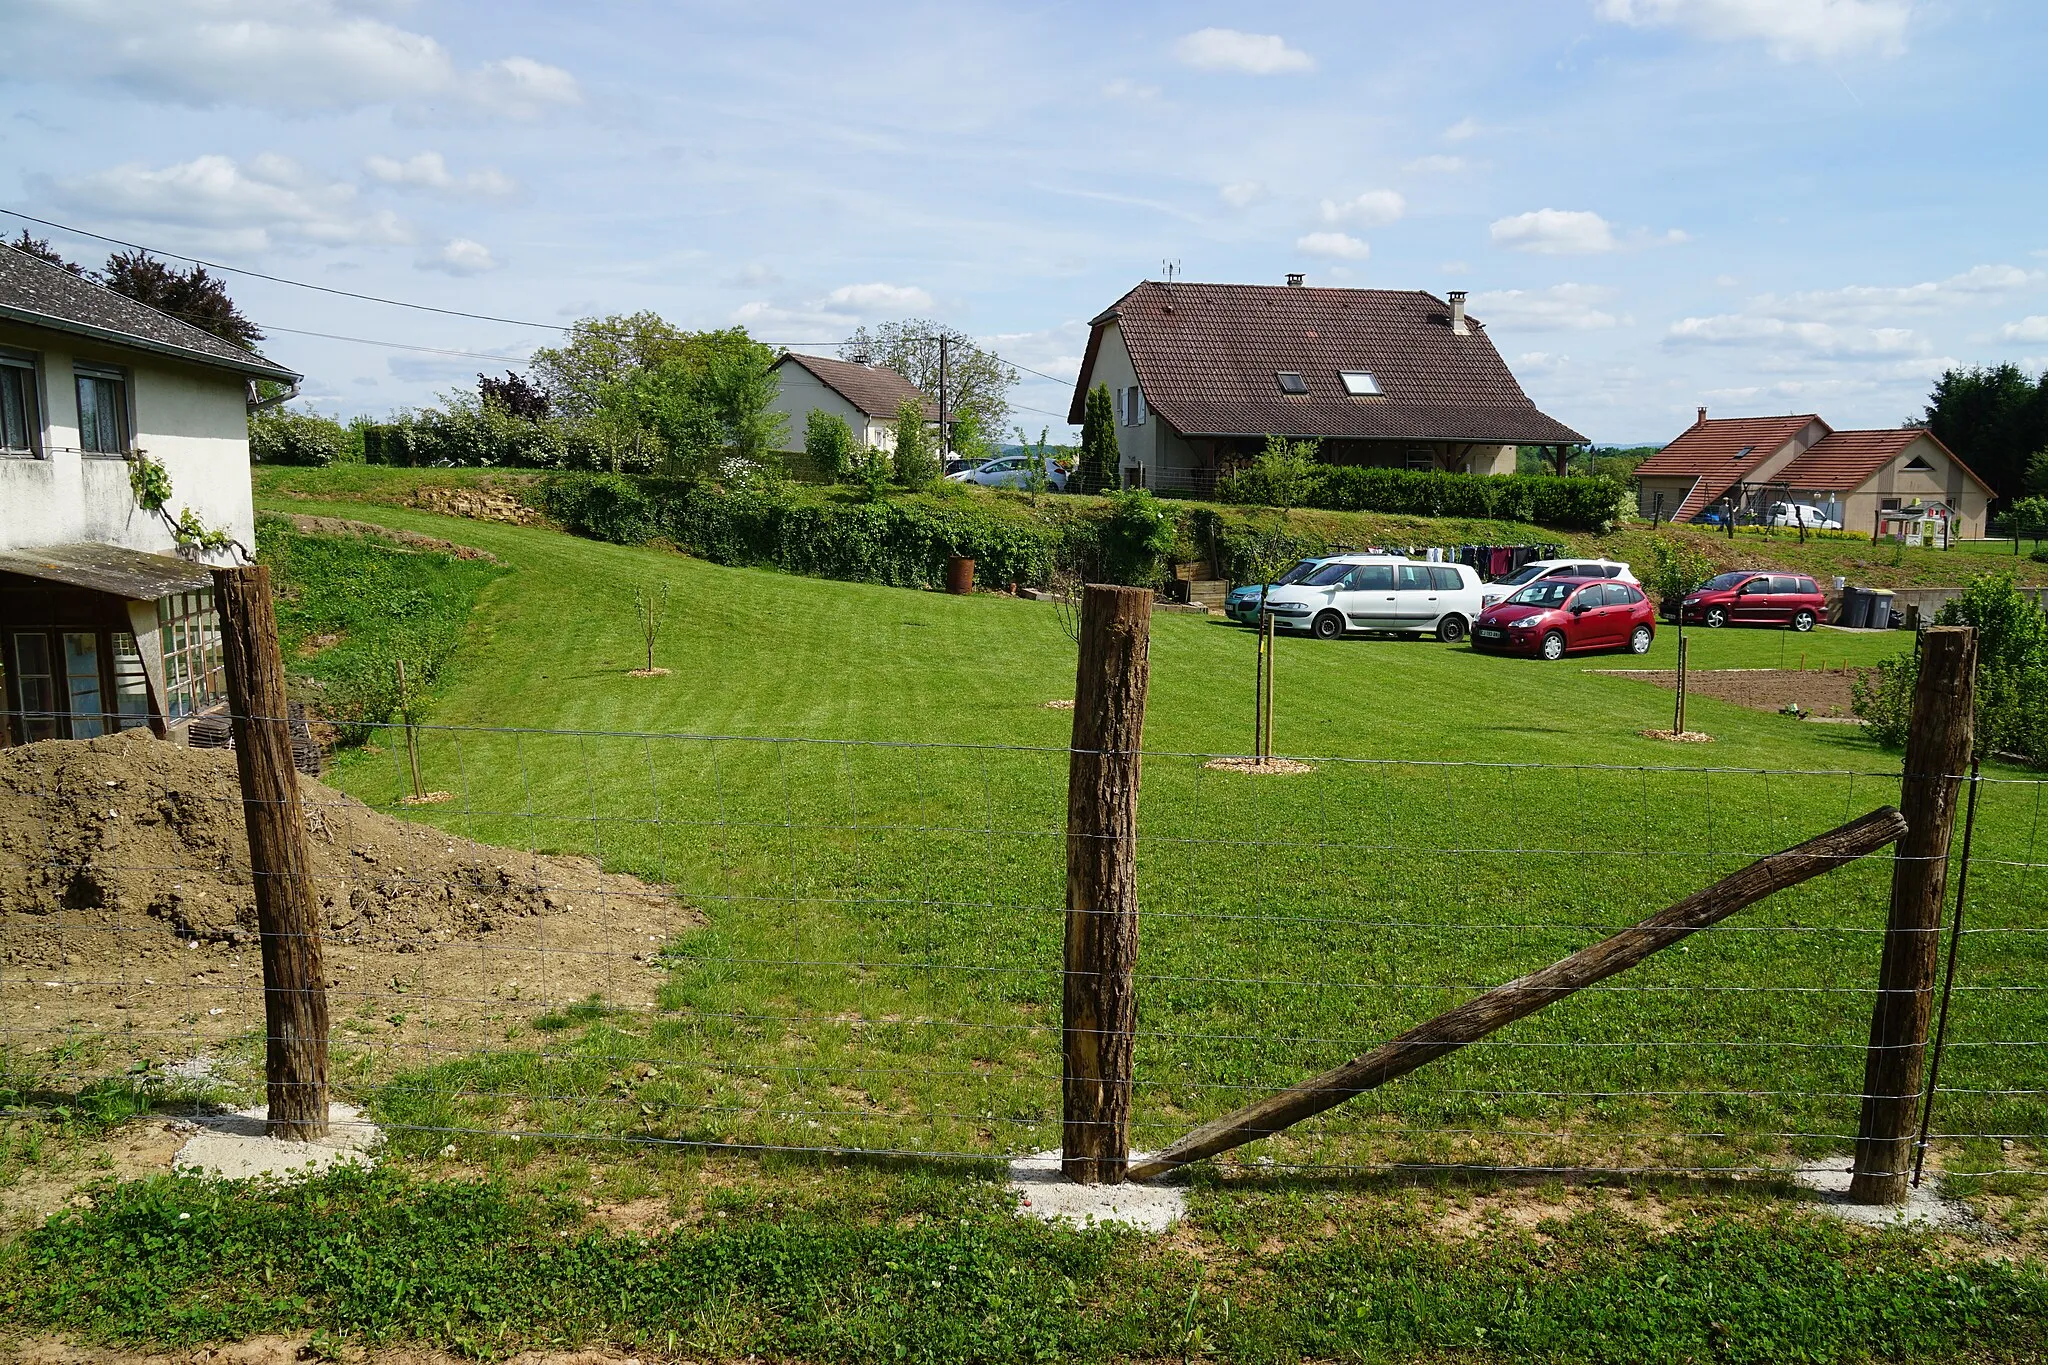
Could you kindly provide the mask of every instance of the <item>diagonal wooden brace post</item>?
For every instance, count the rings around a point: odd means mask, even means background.
[[[1636,925],[1538,971],[1495,988],[1404,1033],[1352,1061],[1195,1129],[1150,1159],[1129,1166],[1129,1179],[1148,1180],[1178,1167],[1279,1132],[1480,1039],[1579,990],[1633,967],[1653,954],[1785,888],[1799,884],[1883,848],[1906,834],[1906,822],[1896,809],[1885,807],[1803,843],[1760,859]]]

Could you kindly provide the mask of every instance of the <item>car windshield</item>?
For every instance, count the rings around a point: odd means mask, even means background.
[[[1701,585],[1699,591],[1726,591],[1734,588],[1752,576],[1749,572],[1738,572],[1722,573]]]
[[[1513,587],[1528,583],[1540,577],[1546,570],[1546,566],[1539,564],[1531,564],[1502,579],[1496,581],[1498,586]]]
[[[1355,565],[1340,561],[1320,565],[1298,581],[1299,585],[1311,587],[1328,587],[1340,582],[1351,572]]]
[[[1302,560],[1290,568],[1273,582],[1273,586],[1287,586],[1301,581],[1314,571],[1321,562],[1317,560]]]
[[[1524,605],[1555,609],[1561,607],[1578,585],[1574,583],[1562,581],[1543,581],[1522,589],[1508,599],[1508,605]]]

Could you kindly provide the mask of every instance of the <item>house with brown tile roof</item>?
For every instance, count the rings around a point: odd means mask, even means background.
[[[1636,469],[1641,514],[1671,521],[1696,521],[1706,514],[1746,522],[1763,519],[1771,502],[1805,503],[1821,507],[1851,530],[1872,530],[1881,510],[1915,506],[1946,507],[1958,538],[1982,538],[1993,490],[1931,434],[1916,427],[1837,431],[1815,414],[1709,420],[1703,407],[1695,424]]]
[[[790,451],[802,449],[808,414],[816,408],[835,413],[847,421],[856,442],[868,448],[893,451],[895,444],[894,426],[900,404],[911,399],[923,405],[928,421],[937,422],[937,403],[900,374],[889,368],[790,352],[778,358],[773,368],[779,387],[770,408],[787,418],[783,442]]]
[[[1423,291],[1311,288],[1292,275],[1287,286],[1144,281],[1093,320],[1068,419],[1080,424],[1088,391],[1105,383],[1116,396],[1123,482],[1174,491],[1206,491],[1219,473],[1257,454],[1269,435],[1320,440],[1322,457],[1332,462],[1491,474],[1513,472],[1518,444],[1570,448],[1587,438],[1536,408],[1497,352],[1483,324],[1466,313],[1462,292],[1443,300]]]

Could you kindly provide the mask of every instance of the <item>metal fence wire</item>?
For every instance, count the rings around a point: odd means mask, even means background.
[[[475,1152],[513,1139],[988,1158],[1059,1147],[1068,750],[591,731],[385,726],[302,789],[331,1010],[333,1096],[367,1111],[401,1150]],[[1247,774],[1202,754],[1146,752],[1136,845],[1139,941],[1132,1147],[1155,1150],[1200,1123],[1354,1057],[1435,1013],[1595,942],[1748,863],[1899,798],[1899,773],[1297,758],[1298,772]],[[1440,1061],[1226,1159],[1317,1170],[1423,1166],[1552,1171],[1770,1173],[1854,1146],[1893,868],[1889,850],[1794,887]],[[161,1106],[258,1104],[263,1094],[265,991],[235,758],[129,735],[0,754],[0,1105],[16,1120],[86,1103],[109,1086],[148,1090]],[[1933,1164],[1951,1171],[2034,1173],[2048,1141],[2048,894],[2042,882],[2042,781],[1981,776],[1930,1137]]]

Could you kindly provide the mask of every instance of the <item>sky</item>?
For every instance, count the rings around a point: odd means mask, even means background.
[[[817,350],[864,323],[922,315],[962,329],[1027,371],[1013,396],[1017,422],[1060,435],[1089,320],[1143,278],[1273,283],[1302,270],[1312,285],[1470,291],[1471,307],[1538,406],[1602,444],[1668,441],[1704,403],[1717,415],[1818,411],[1835,427],[1892,426],[1920,412],[1932,380],[1950,366],[2011,362],[2048,369],[2048,185],[2041,132],[2048,7],[2033,0],[1305,0],[1292,4],[711,3],[359,0],[0,0],[0,209],[284,278],[505,320],[454,318],[230,275],[235,295],[322,411],[384,413],[511,366],[577,316],[652,309],[683,327],[745,326],[761,340]],[[86,264],[104,259],[105,243],[29,224]]]

